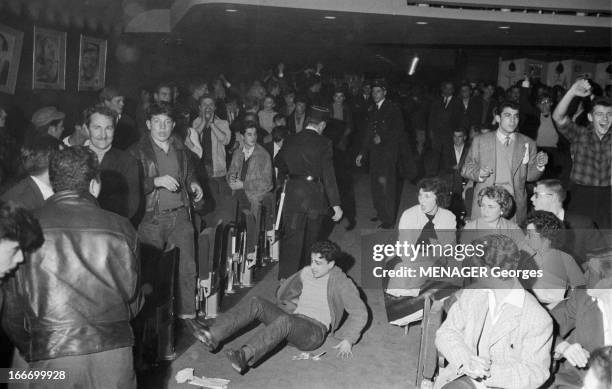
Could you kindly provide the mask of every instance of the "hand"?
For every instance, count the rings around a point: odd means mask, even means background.
[[[579,79],[571,86],[569,91],[568,92],[573,94],[575,96],[581,97],[585,97],[591,95],[591,86],[587,79]]]
[[[245,183],[237,178],[230,182],[230,188],[234,190],[244,189],[243,188]]]
[[[530,87],[530,83],[528,75],[525,72],[524,77],[524,79],[521,84],[521,87],[525,88],[529,88]]]
[[[373,143],[377,145],[381,143],[381,139],[380,135],[376,134],[373,139]]]
[[[470,362],[464,372],[470,377],[474,379],[481,379],[485,378],[490,377],[490,372],[491,362],[490,360],[486,360],[480,357],[476,356],[471,356]]]
[[[548,162],[548,156],[545,152],[541,151],[536,154],[536,163],[538,167],[544,167]]]
[[[199,184],[195,183],[191,183],[190,186],[190,188],[194,196],[193,199],[194,202],[199,202],[203,197],[203,191]]]
[[[486,166],[485,167],[481,167],[479,173],[479,177],[481,182],[483,181],[491,175],[492,175],[494,171],[490,168]]]
[[[357,156],[355,162],[357,167],[361,167],[362,166],[362,162],[363,156],[364,155],[360,154],[358,155]]]
[[[337,345],[332,348],[337,349],[339,349],[339,351],[336,358],[347,359],[351,357],[352,357],[352,346],[351,344],[347,339],[343,340]]]
[[[332,219],[334,222],[338,222],[341,218],[342,220],[343,212],[340,206],[333,206],[332,208],[334,212],[334,216],[333,214]]]
[[[166,175],[154,178],[154,184],[156,188],[158,188],[162,187],[172,192],[176,192],[180,189],[180,185],[176,179],[169,175]]]
[[[316,73],[320,73],[320,72],[324,67],[324,65],[320,62],[319,61],[316,65]]]
[[[580,368],[586,367],[588,360],[589,356],[589,352],[582,347],[579,343],[575,343],[568,346],[561,352],[568,362],[574,366]]]

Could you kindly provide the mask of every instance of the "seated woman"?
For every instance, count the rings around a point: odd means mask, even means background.
[[[398,241],[402,243],[405,242],[410,245],[425,244],[437,244],[442,245],[455,243],[456,227],[456,218],[454,214],[445,208],[449,201],[449,194],[442,181],[436,178],[422,179],[418,184],[418,204],[403,212],[398,225],[399,232]],[[390,279],[387,289],[387,294],[402,295],[401,290],[413,290],[421,287],[425,280],[418,277],[398,277]],[[405,257],[401,257],[401,262],[395,261],[394,268],[432,265],[438,258],[428,255],[421,255],[418,259]],[[389,266],[394,263],[390,261]]]
[[[550,316],[534,297],[523,289],[517,278],[500,272],[499,277],[491,276],[491,269],[513,271],[517,270],[519,259],[519,250],[515,242],[507,236],[498,234],[486,236],[474,242],[474,245],[483,245],[483,255],[471,257],[472,265],[487,268],[489,276],[480,279],[479,289],[464,289],[457,295],[457,300],[451,307],[445,320],[436,333],[435,346],[450,364],[441,369],[434,388],[452,389],[471,388],[475,389],[484,388],[528,389],[540,387],[549,377],[553,326]]]
[[[272,166],[271,157],[264,147],[257,143],[257,126],[253,123],[247,123],[240,131],[243,137],[243,146],[233,153],[232,160],[227,175],[227,180],[232,192],[232,196],[238,203],[238,210],[249,209],[254,217],[247,221],[247,259],[255,259],[255,247],[259,232],[261,203],[265,194],[271,191],[273,187],[272,178]]]
[[[526,266],[543,270],[543,277],[537,278],[531,287],[537,299],[549,309],[551,309],[564,298],[568,287],[575,288],[586,284],[584,274],[574,259],[568,254],[553,247],[556,243],[564,224],[553,213],[545,211],[536,211],[528,216],[526,224],[527,236],[527,244],[536,252],[529,260],[530,264],[525,264]]]
[[[480,208],[480,218],[468,221],[460,235],[460,239],[461,243],[469,243],[478,238],[486,235],[495,234],[503,234],[512,238],[522,251],[526,248],[525,235],[517,224],[508,219],[513,206],[514,201],[511,194],[504,188],[499,186],[490,186],[481,189],[478,194],[478,199],[477,203]]]
[[[587,289],[576,289],[570,293],[569,298],[559,303],[555,308],[551,310],[551,314],[559,326],[560,337],[556,342],[554,353],[555,359],[565,360],[561,364],[551,388],[578,388],[587,387],[587,361],[597,348],[603,345],[612,345],[612,320],[609,320],[612,316],[612,248],[607,248],[593,256],[588,262],[589,270],[592,274],[598,276],[593,278],[593,284],[589,285]]]

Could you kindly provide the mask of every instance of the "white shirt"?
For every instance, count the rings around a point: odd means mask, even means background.
[[[463,149],[465,145],[464,144],[459,147],[458,148],[455,144],[454,147],[455,155],[457,163],[458,164],[460,160],[463,150]]]
[[[504,145],[506,141],[506,135],[502,134],[502,132],[498,130],[497,129],[496,133],[498,140]],[[510,135],[509,133],[510,141],[509,145],[511,145],[514,141],[516,137],[516,133],[511,133]]]
[[[48,185],[44,182],[34,176],[30,176],[37,186],[41,192],[43,199],[45,200],[52,196],[54,193],[53,189]]]
[[[598,307],[602,313],[604,340],[604,345],[612,345],[612,321],[609,319],[612,314],[612,312],[607,312],[607,311],[602,300],[595,297],[592,297],[595,302],[596,302]]]
[[[487,290],[488,294],[489,306],[489,314],[492,320],[492,324],[495,324],[497,322],[503,311],[505,306],[509,305],[513,305],[519,308],[523,307],[525,296],[525,290],[519,286],[511,290],[504,298],[498,307],[493,290]]]
[[[273,145],[273,159],[277,155],[281,148],[281,146],[276,142],[274,142]]]
[[[249,149],[248,150],[245,146],[242,150],[246,161],[247,160],[248,160],[252,154],[255,148],[256,147],[252,147]]]
[[[385,100],[384,97],[380,102],[376,103],[377,109],[380,109],[381,106]]]
[[[89,145],[87,145],[96,155],[98,159],[98,162],[101,163],[103,159],[105,154],[109,151],[112,146],[113,145],[110,145],[105,149],[102,150],[92,146],[90,143]]]

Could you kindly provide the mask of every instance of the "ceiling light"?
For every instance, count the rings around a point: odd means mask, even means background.
[[[510,29],[510,26],[500,26],[497,28],[502,29],[506,30],[504,29]]]
[[[328,16],[324,16],[324,19],[330,20],[334,20],[337,18],[334,16],[326,15]]]
[[[416,24],[421,25],[426,25],[429,23],[425,21],[417,21]]]
[[[238,12],[238,10],[236,9],[226,9],[226,12],[233,13]]]
[[[575,33],[585,33],[586,31],[587,30],[577,29],[579,30],[574,30]]]

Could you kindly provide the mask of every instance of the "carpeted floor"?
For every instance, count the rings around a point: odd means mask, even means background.
[[[330,336],[322,347],[313,353],[328,351],[321,361],[293,361],[292,356],[301,353],[297,349],[287,346],[242,376],[235,372],[225,357],[224,350],[240,346],[251,336],[253,332],[246,332],[229,341],[218,353],[212,354],[196,341],[177,359],[168,366],[165,376],[158,380],[159,388],[188,388],[193,386],[175,383],[174,376],[182,368],[193,367],[196,375],[229,379],[231,388],[345,388],[415,388],[414,381],[419,343],[419,325],[413,326],[405,336],[404,329],[389,325],[386,318],[381,288],[363,289],[364,298],[370,310],[371,320],[361,340],[353,349],[354,357],[348,360],[337,359],[333,347],[340,341]],[[336,226],[330,238],[341,246],[354,260],[348,273],[359,286],[361,277],[360,229],[374,229],[377,223],[368,221],[375,214],[371,204],[368,175],[356,175],[355,188],[357,204],[357,228],[351,232],[344,231],[345,221]],[[272,298],[277,286],[277,270],[275,267],[242,298],[256,295]],[[414,186],[406,183],[400,205],[400,212],[417,201]]]

